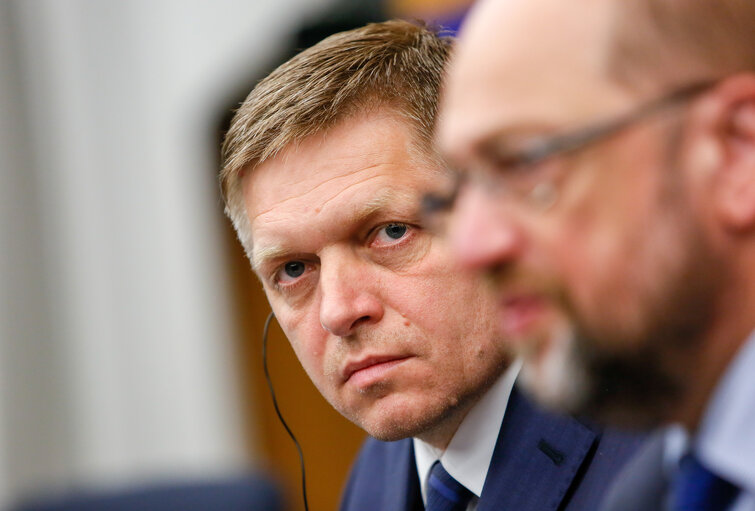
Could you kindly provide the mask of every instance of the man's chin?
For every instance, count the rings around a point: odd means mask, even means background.
[[[621,358],[617,357],[593,362],[587,370],[588,378],[588,385],[580,403],[572,412],[593,418],[601,423],[627,429],[648,430],[668,423],[674,415],[683,397],[681,387],[662,371],[657,369],[649,359],[627,357]]]
[[[671,381],[660,368],[643,355],[597,355],[588,348],[589,344],[579,341],[570,331],[565,330],[553,336],[545,349],[525,354],[520,380],[526,392],[542,405],[554,411],[588,418],[604,424],[627,429],[650,429],[668,421],[675,403],[680,394],[678,386]]]
[[[423,414],[418,406],[406,401],[399,396],[393,396],[389,395],[368,407],[358,410],[353,409],[349,410],[339,409],[342,415],[376,439],[384,441],[394,441],[419,435],[434,423],[438,421],[438,416],[443,414],[435,410],[427,410]]]
[[[460,399],[456,397],[444,395],[437,395],[432,399],[419,399],[415,393],[392,393],[355,413],[341,413],[376,439],[387,441],[393,441],[411,437],[422,437],[434,431],[442,431],[448,424],[453,423],[461,409],[470,403],[469,399]]]
[[[422,435],[428,428],[428,421],[413,417],[401,416],[394,416],[386,419],[376,420],[367,420],[357,424],[371,436],[382,441],[395,441],[403,439]]]

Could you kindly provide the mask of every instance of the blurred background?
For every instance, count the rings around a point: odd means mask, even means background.
[[[165,482],[222,480],[254,469],[273,476],[285,490],[290,510],[301,510],[297,453],[274,415],[261,370],[261,329],[269,307],[223,213],[216,179],[219,144],[231,114],[258,80],[287,57],[332,33],[391,17],[419,18],[454,27],[469,1],[211,0],[0,0],[0,509],[8,509],[25,500],[80,491],[117,491]],[[270,367],[283,412],[302,444],[306,460],[311,510],[335,509],[347,472],[364,434],[325,404],[301,369],[276,325],[270,338]]]

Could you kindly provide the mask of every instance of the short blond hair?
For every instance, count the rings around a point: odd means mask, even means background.
[[[249,221],[246,214],[241,185],[243,175],[277,154],[286,147],[314,134],[321,133],[350,116],[367,108],[390,107],[414,128],[420,148],[430,151],[439,90],[450,49],[450,39],[420,25],[394,20],[367,26],[333,35],[287,61],[258,83],[234,115],[222,147],[221,189],[225,202],[225,208],[247,253],[251,255],[252,243]]]

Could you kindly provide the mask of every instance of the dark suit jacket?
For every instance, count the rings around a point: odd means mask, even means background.
[[[602,497],[612,478],[641,443],[640,437],[599,429],[571,418],[550,414],[536,407],[515,387],[511,394],[477,510],[480,511],[589,511],[597,509]],[[371,439],[366,441],[354,466],[343,497],[341,511],[417,511],[423,509],[411,438],[389,443]]]
[[[607,492],[599,511],[662,511],[669,508],[667,503],[670,484],[669,475],[664,472],[663,465],[665,438],[664,429],[651,435],[635,456],[625,466]]]

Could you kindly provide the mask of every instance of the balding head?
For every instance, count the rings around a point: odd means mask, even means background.
[[[526,123],[568,126],[659,94],[683,85],[755,68],[755,3],[748,0],[640,0],[628,2],[620,0],[577,0],[573,3],[554,0],[483,0],[471,14],[458,42],[442,101],[442,120],[437,134],[440,146],[453,158],[464,160],[474,146],[497,130],[505,129],[508,117],[520,119],[519,111],[527,112]]]
[[[555,0],[509,0],[481,2],[471,14],[458,42],[442,101],[443,118],[438,133],[441,148],[447,150],[451,156],[463,159],[472,144],[505,127],[510,119],[518,119],[533,126],[556,122],[568,123],[582,114],[589,113],[592,103],[591,90],[605,68],[607,31],[611,20],[611,9],[608,2],[601,0],[580,0],[587,8],[574,16],[574,3]]]

